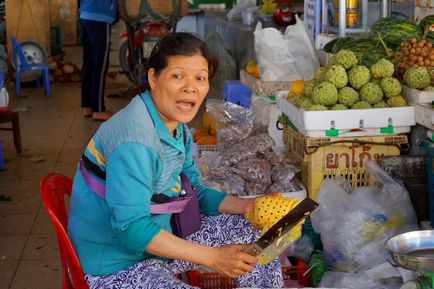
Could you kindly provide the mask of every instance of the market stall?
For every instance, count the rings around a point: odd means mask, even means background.
[[[247,98],[242,94],[224,95],[224,99],[248,108],[258,123],[267,124],[268,135],[272,136],[273,123],[279,126],[285,149],[284,155],[299,172],[290,178],[293,183],[298,177],[307,196],[317,200],[320,206],[306,223],[302,237],[292,244],[284,256],[299,257],[308,265],[309,284],[319,287],[354,288],[406,288],[412,284],[427,286],[432,275],[423,273],[434,270],[426,267],[421,274],[397,270],[388,263],[391,256],[383,244],[386,240],[402,233],[430,228],[433,218],[434,176],[432,168],[433,145],[433,60],[432,15],[413,20],[390,17],[390,7],[378,4],[383,10],[378,16],[371,16],[367,2],[357,7],[348,7],[341,1],[336,3],[335,32],[340,35],[328,38],[319,52],[314,47],[315,30],[296,30],[296,26],[266,31],[269,35],[263,36],[260,26],[253,30],[255,57],[249,58],[240,73],[240,81],[253,93]],[[199,160],[207,178],[218,184],[228,183],[224,188],[230,188],[232,194],[249,194],[249,185],[238,186],[248,180],[239,178],[243,173],[237,167],[239,160],[231,164],[225,153],[224,134],[229,126],[221,123],[215,105],[209,104],[208,111],[216,122],[215,143],[209,151],[204,147],[198,146],[200,153]],[[243,140],[245,135],[237,131],[237,142],[252,156],[264,153],[253,149]],[[360,8],[362,12],[354,23],[349,23],[347,12],[355,12]],[[278,190],[287,198],[297,194],[279,186]],[[413,132],[423,126],[423,133],[418,135],[418,143],[413,142]],[[413,9],[407,5],[393,5],[412,15]],[[259,164],[251,161],[248,172],[258,172]],[[320,68],[317,54],[327,55]],[[320,264],[324,265],[320,273],[310,274]],[[432,256],[428,252],[417,256],[431,260]],[[420,147],[418,156],[413,154],[413,146]],[[281,164],[276,163],[284,172],[289,170]],[[243,153],[237,152],[234,156],[243,158]],[[311,250],[304,251],[307,243]],[[303,48],[295,48],[303,42]],[[212,156],[220,158],[217,162]],[[217,173],[221,169],[224,175]]]

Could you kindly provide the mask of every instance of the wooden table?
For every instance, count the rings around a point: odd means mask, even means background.
[[[17,152],[19,153],[22,151],[21,140],[20,129],[19,120],[19,116],[18,112],[6,111],[8,112],[0,112],[0,124],[8,122],[12,122],[12,127],[10,128],[0,127],[0,130],[4,130],[11,131],[13,132],[14,144]]]

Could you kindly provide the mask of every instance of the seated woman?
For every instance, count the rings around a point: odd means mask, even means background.
[[[257,258],[241,251],[259,237],[259,232],[242,216],[254,208],[254,199],[242,199],[208,188],[200,183],[200,176],[192,157],[192,137],[185,124],[194,118],[209,89],[209,80],[216,72],[218,64],[216,58],[203,41],[188,33],[171,33],[156,44],[149,57],[147,74],[149,87],[145,92],[133,98],[129,104],[101,126],[89,142],[85,151],[74,179],[69,214],[69,234],[79,258],[90,288],[194,288],[176,278],[175,274],[203,265],[227,277],[235,278],[238,287],[282,287],[283,282],[280,264],[277,259],[266,265],[258,265]],[[156,195],[176,198],[181,192],[181,173],[186,176],[197,191],[201,217],[201,227],[184,239],[172,234],[171,219],[172,213],[152,213]]]

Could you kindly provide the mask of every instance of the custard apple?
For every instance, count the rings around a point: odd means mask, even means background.
[[[365,66],[360,65],[353,68],[349,71],[348,76],[349,83],[353,88],[358,89],[359,89],[370,80],[370,69]]]
[[[347,110],[348,108],[348,107],[342,104],[338,103],[331,107],[331,110]]]
[[[431,82],[431,78],[429,73],[426,67],[410,67],[410,68],[406,70],[403,76],[403,80],[405,84],[412,88],[419,89],[423,89],[429,86]]]
[[[373,108],[385,108],[389,107],[386,102],[382,101],[379,102],[374,105],[373,104]]]
[[[359,101],[357,102],[351,106],[351,109],[368,109],[372,108],[372,107],[368,102],[364,101]]]
[[[304,84],[304,94],[308,97],[312,97],[313,90],[314,88],[318,83],[318,81],[314,79],[313,79],[306,81]]]
[[[328,60],[327,63],[327,67],[329,67],[333,65],[338,64],[336,60],[336,54],[332,55]]]
[[[312,105],[313,103],[311,99],[307,97],[303,96],[304,97],[299,97],[296,103],[297,106],[302,109],[306,109]]]
[[[387,99],[387,104],[391,107],[403,107],[407,106],[407,102],[406,102],[405,98],[400,95],[396,96],[394,96]]]
[[[340,89],[339,88],[338,95],[339,95],[338,102],[348,107],[350,107],[355,103],[360,100],[359,97],[359,93],[354,89],[350,87],[344,87]]]
[[[327,110],[329,109],[325,106],[320,104],[314,104],[310,106],[307,110],[312,111],[318,111]]]
[[[339,65],[333,65],[327,68],[327,70],[325,73],[325,80],[335,85],[337,89],[338,88],[341,88],[346,86],[348,82],[348,77],[345,68],[341,65],[337,64]]]
[[[341,49],[340,51],[335,54],[335,57],[336,63],[341,64],[346,70],[350,69],[354,67],[358,64],[358,61],[356,56],[351,50],[345,49]]]
[[[338,100],[338,91],[335,86],[335,85],[329,82],[325,81],[315,87],[313,91],[313,99],[316,104],[319,104],[331,106],[335,104]]]
[[[384,94],[387,98],[398,95],[401,93],[402,89],[401,83],[395,78],[391,77],[386,77],[382,79],[381,78],[380,85],[381,89],[383,90]]]
[[[392,77],[394,73],[394,64],[388,60],[383,58],[372,65],[370,69],[371,77],[375,79],[380,79],[386,77]]]
[[[381,101],[383,98],[383,92],[381,88],[378,84],[371,82],[369,82],[364,85],[363,86],[360,91],[360,97],[362,101],[365,101],[372,105],[377,103]]]

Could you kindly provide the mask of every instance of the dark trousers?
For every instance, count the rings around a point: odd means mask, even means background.
[[[90,107],[93,112],[101,112],[106,110],[104,104],[104,95],[105,81],[109,64],[110,41],[111,29],[111,24],[103,22],[80,19],[81,35],[81,40],[83,48],[83,58],[81,96],[81,107]]]

